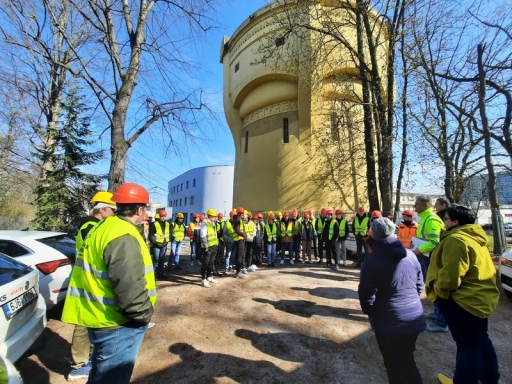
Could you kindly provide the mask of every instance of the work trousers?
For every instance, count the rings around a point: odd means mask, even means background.
[[[213,246],[211,247],[210,247],[206,250],[203,249],[203,259],[201,267],[201,276],[203,280],[212,276],[213,263],[214,263],[217,253],[218,246]]]
[[[88,329],[82,326],[76,325],[75,326],[73,333],[71,345],[72,365],[72,369],[77,369],[86,364],[89,360],[90,356],[92,352],[93,346],[89,340]]]

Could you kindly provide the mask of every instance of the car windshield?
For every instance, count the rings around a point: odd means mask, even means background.
[[[60,252],[70,258],[73,263],[76,256],[75,241],[65,235],[57,235],[55,236],[38,239],[38,241]]]
[[[24,275],[32,271],[32,268],[21,263],[13,259],[2,254],[0,254],[0,286],[4,285],[11,282]]]

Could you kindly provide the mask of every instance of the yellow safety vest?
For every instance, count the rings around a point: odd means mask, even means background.
[[[276,241],[277,239],[277,226],[275,222],[273,223],[272,224],[272,229],[270,229],[270,224],[266,223],[265,228],[267,234],[267,238],[269,242]]]
[[[88,220],[88,221],[83,224],[80,228],[77,234],[75,242],[75,247],[78,253],[78,251],[80,251],[83,245],[84,238],[83,240],[82,236],[81,231],[86,228],[88,227],[92,227],[99,223],[99,221]]]
[[[173,241],[180,242],[184,240],[185,236],[185,226],[183,223],[179,224],[175,222],[173,222],[172,225],[173,231],[172,233],[173,237]]]
[[[233,237],[234,241],[238,241],[243,240],[243,237],[239,235],[235,232],[234,231]],[[241,221],[240,219],[240,230],[241,232],[245,232],[245,224],[242,219]]]
[[[322,235],[320,234],[322,233],[325,221],[326,220],[321,218],[321,217],[315,220],[319,221],[318,222],[317,231],[318,235]]]
[[[293,222],[289,221],[286,226],[285,222],[281,222],[281,236],[284,237],[289,237],[293,235]]]
[[[144,265],[144,275],[149,299],[154,307],[156,300],[156,286],[152,259],[144,240],[135,226],[130,222],[115,215],[107,218],[91,229],[84,242],[84,247],[78,254],[72,273],[65,301],[62,317],[62,321],[91,328],[104,328],[118,326],[131,321],[122,314],[115,297],[115,292],[108,275],[108,270],[103,258],[103,252],[110,242],[127,234],[133,236],[139,243],[141,255]]]
[[[155,222],[154,224],[156,231],[155,235],[156,241],[157,243],[161,243],[168,242],[170,237],[170,227],[168,222],[165,222],[165,233],[162,232],[162,228],[160,224],[157,223],[159,222]]]
[[[232,221],[226,221],[225,225],[227,236],[228,234],[228,240],[225,240],[230,243],[233,242],[234,230],[233,226],[231,222]]]
[[[223,229],[225,225],[225,222],[223,221],[219,222],[216,222],[216,230],[218,234],[219,230],[221,232],[223,232]],[[219,239],[220,242],[224,242],[224,240],[222,236]]]
[[[217,246],[219,242],[218,241],[216,226],[212,225],[210,222],[206,221],[205,220],[205,224],[207,228],[207,243],[209,248],[212,247]],[[204,246],[202,242],[200,247],[204,248]]]
[[[339,237],[341,237],[345,236],[346,232],[345,234],[346,223],[346,219],[343,218],[339,223]]]
[[[368,228],[368,221],[369,221],[368,217],[366,217],[361,221],[357,220],[357,219],[358,218],[354,219],[353,224],[355,227],[355,234],[358,235],[364,236],[367,234]]]
[[[328,239],[331,240],[332,240],[334,233],[334,229],[336,221],[335,219],[331,219],[329,229]]]

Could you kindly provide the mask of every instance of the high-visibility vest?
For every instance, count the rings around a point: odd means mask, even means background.
[[[277,226],[275,222],[273,223],[272,224],[272,229],[270,228],[270,224],[267,223],[265,226],[265,230],[267,235],[267,238],[269,242],[272,242],[277,240]]]
[[[361,221],[357,220],[357,219],[358,218],[354,219],[353,223],[355,230],[355,234],[358,235],[364,236],[367,234],[368,228],[368,221],[369,221],[368,217],[366,217]]]
[[[155,235],[156,241],[157,243],[161,243],[168,242],[170,237],[170,226],[168,222],[165,222],[165,232],[162,232],[162,228],[161,225],[157,222],[154,223],[154,224],[156,231]]]
[[[346,232],[345,234],[346,223],[346,219],[343,218],[339,223],[339,237],[341,237],[345,236]]]
[[[328,239],[331,240],[333,239],[334,231],[334,229],[336,221],[335,219],[331,219],[329,228]]]
[[[214,225],[208,221],[205,221],[204,224],[206,225],[207,231],[207,243],[209,248],[216,246],[219,244],[216,227],[216,225]],[[201,247],[205,248],[204,247],[203,243],[201,243]]]
[[[243,237],[239,235],[235,232],[234,231],[233,237],[234,241],[238,241],[243,240]],[[240,230],[241,232],[245,232],[245,224],[242,219],[241,221],[240,219]]]
[[[325,221],[325,219],[323,219],[320,217],[317,219],[316,219],[318,223],[317,226],[317,231],[318,235],[322,235],[320,234],[322,233]]]
[[[127,220],[114,215],[103,220],[91,230],[84,241],[84,248],[78,253],[71,277],[63,309],[62,320],[65,322],[91,328],[103,328],[119,326],[131,320],[124,316],[117,304],[114,289],[108,275],[108,269],[103,258],[103,253],[110,242],[124,235],[131,235],[138,241],[143,262],[147,293],[151,303],[154,307],[156,300],[156,286],[152,259],[144,240],[135,226]]]
[[[281,222],[281,236],[284,237],[289,237],[293,235],[293,222],[289,221],[288,222],[288,223]]]
[[[233,239],[234,235],[234,229],[232,224],[231,221],[226,221],[225,224],[225,229],[228,239],[225,241],[231,243],[235,240]]]
[[[174,241],[179,242],[183,241],[185,237],[185,227],[184,223],[179,224],[175,222],[172,223],[173,233],[172,231],[173,239]]]
[[[215,225],[219,242],[224,242],[223,236],[220,236],[219,238],[219,231],[222,235],[223,232],[223,229],[225,225],[225,222],[223,221],[219,221],[221,222],[216,221]]]
[[[255,228],[254,223],[251,219],[248,223],[244,223],[245,231],[246,233],[247,231],[248,236],[254,237],[255,235]]]
[[[78,253],[79,250],[80,251],[83,245],[82,231],[83,230],[89,227],[93,228],[92,227],[99,223],[99,221],[90,219],[92,220],[90,220],[86,221],[80,228],[77,234],[75,242],[75,247]]]

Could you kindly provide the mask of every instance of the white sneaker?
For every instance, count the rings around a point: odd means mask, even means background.
[[[243,268],[242,272],[243,274],[247,274],[248,270],[245,268]]]
[[[280,263],[282,265],[284,265],[284,260],[281,260]]]
[[[191,261],[191,262],[190,266],[193,267],[194,265],[194,261]]]
[[[254,266],[250,266],[247,270],[247,271],[252,272],[254,272],[256,270],[252,267]]]
[[[346,260],[342,262],[344,263],[343,264],[345,267],[349,265],[348,264]]]
[[[153,327],[157,324],[155,322],[151,322],[149,323],[148,324],[148,329],[154,328]]]
[[[251,267],[252,267],[254,271],[258,270],[258,267],[256,265],[252,264]]]
[[[290,261],[290,264],[294,265],[292,264],[294,264],[294,260],[292,258]]]
[[[217,282],[213,277],[209,277],[208,279],[207,277],[207,281],[213,283],[217,283]]]
[[[209,283],[206,279],[203,279],[202,281],[202,285],[205,287],[209,287],[207,288],[211,287]]]
[[[313,264],[314,263],[313,260],[309,260],[308,262],[309,264]]]

